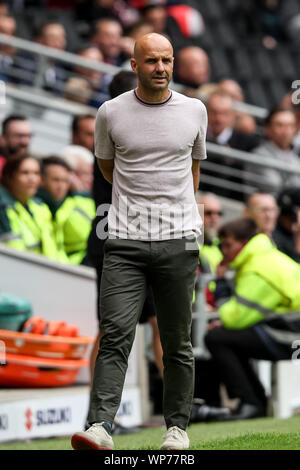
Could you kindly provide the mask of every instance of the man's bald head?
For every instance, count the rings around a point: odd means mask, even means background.
[[[210,65],[208,56],[204,50],[197,46],[188,46],[181,49],[178,53],[176,61],[177,78],[179,82],[181,82],[193,87],[198,87],[204,84],[209,82],[210,76]]]
[[[169,49],[173,57],[173,48],[169,40],[163,35],[156,33],[150,33],[145,35],[144,35],[137,40],[134,47],[134,59],[138,60],[146,54],[153,48],[162,49]]]

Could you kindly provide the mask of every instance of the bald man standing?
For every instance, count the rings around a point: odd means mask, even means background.
[[[188,449],[189,440],[185,430],[188,424],[194,389],[194,357],[190,338],[191,328],[193,291],[198,260],[197,238],[201,235],[202,222],[196,205],[195,192],[199,186],[200,160],[206,158],[205,142],[207,123],[206,109],[201,101],[186,97],[168,88],[173,73],[173,49],[169,41],[162,35],[151,33],[140,38],[136,43],[131,65],[138,78],[138,87],[104,103],[98,111],[95,130],[95,152],[100,170],[107,181],[112,182],[112,202],[108,216],[108,236],[104,246],[105,253],[100,295],[101,327],[104,332],[95,366],[91,403],[88,421],[91,426],[87,431],[74,434],[72,442],[73,449],[113,449],[114,445],[110,434],[111,426],[120,404],[129,354],[134,340],[136,325],[142,309],[149,283],[152,287],[163,350],[164,376],[163,408],[167,431],[161,449]],[[103,236],[102,227],[98,227],[97,236]]]

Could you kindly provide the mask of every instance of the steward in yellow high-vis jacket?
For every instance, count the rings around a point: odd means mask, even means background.
[[[58,157],[52,156],[42,160],[42,187],[38,190],[38,195],[48,206],[52,215],[52,221],[58,246],[63,250],[67,257],[69,263],[76,264],[89,264],[86,258],[87,246],[87,242],[91,229],[91,224],[96,212],[95,203],[93,199],[86,194],[73,194],[69,192],[70,182],[70,169],[67,163]]]
[[[60,258],[57,248],[51,221],[51,214],[46,204],[34,197],[40,181],[40,162],[34,158],[28,156],[24,156],[19,158],[12,158],[7,161],[3,170],[2,184],[0,187],[0,242],[4,243],[9,246],[16,249],[45,255],[49,258],[56,260]]]
[[[205,339],[206,344],[213,358],[219,366],[220,375],[231,397],[240,398],[240,406],[232,419],[243,419],[261,416],[265,413],[266,401],[264,390],[250,364],[249,359],[258,359],[274,361],[291,358],[296,343],[300,338],[300,265],[278,250],[267,235],[257,233],[256,223],[249,219],[239,219],[222,226],[219,232],[224,259],[217,269],[217,274],[215,296],[221,321],[211,325]],[[227,267],[235,270],[234,285],[230,286],[224,277]]]
[[[204,239],[204,244],[199,249],[199,253],[200,267],[202,272],[207,273],[215,273],[217,265],[222,261],[223,255],[220,249],[220,242],[217,237],[211,240]]]

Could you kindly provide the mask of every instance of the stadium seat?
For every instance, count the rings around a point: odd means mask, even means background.
[[[210,54],[210,59],[212,72],[212,76],[211,81],[218,81],[229,76],[232,76],[230,63],[225,52],[219,48],[220,49],[214,49]]]
[[[273,58],[273,63],[278,73],[279,77],[284,80],[290,80],[290,81],[294,80],[297,75],[298,70],[297,70],[293,59],[288,48],[283,47],[279,44],[274,51]]]
[[[237,40],[234,33],[233,29],[225,21],[221,21],[223,22],[220,22],[215,26],[214,31],[216,39],[216,43],[218,43],[220,48],[220,44],[223,48],[227,49],[232,50],[236,49],[237,45]]]
[[[273,67],[272,61],[267,51],[262,48],[258,49],[257,49],[255,53],[252,57],[253,67],[255,71],[256,76],[262,80],[271,80],[273,79],[275,75],[275,71]]]
[[[284,96],[289,90],[280,79],[276,78],[275,78],[269,82],[268,87],[270,97],[272,105],[273,106],[275,107],[281,100]]]
[[[222,9],[221,2],[217,0],[201,0],[196,7],[202,14],[208,22],[210,22],[214,23],[219,21],[222,19],[223,15]]]
[[[266,108],[270,108],[272,104],[262,84],[259,80],[251,80],[247,82],[246,82],[244,87],[245,91],[245,95],[246,101],[255,105]]]
[[[252,69],[252,65],[249,57],[247,51],[236,48],[234,52],[233,50],[232,57],[232,62],[233,66],[234,74],[237,80],[246,81],[251,80],[254,76],[254,70]]]

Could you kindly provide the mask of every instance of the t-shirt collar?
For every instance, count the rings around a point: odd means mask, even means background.
[[[144,100],[139,97],[137,93],[137,89],[134,90],[134,95],[137,100],[144,105],[151,106],[160,106],[165,104],[170,101],[170,100],[172,96],[172,91],[170,91],[169,95],[165,100],[157,102],[149,102]]]

